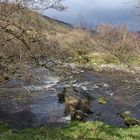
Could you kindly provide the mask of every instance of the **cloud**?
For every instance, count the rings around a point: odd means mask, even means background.
[[[126,4],[127,8],[129,4],[131,7],[131,3],[127,3],[134,0],[65,0],[65,4],[69,6],[69,8],[76,8],[80,9],[81,7],[81,9],[87,7],[90,9],[97,8],[95,9],[100,8],[108,9],[108,8],[112,9],[116,8],[114,9],[118,8],[118,9],[122,7],[125,7]]]
[[[68,8],[67,10],[63,12],[59,12],[52,10],[46,11],[46,15],[57,18],[57,19],[62,20],[66,22],[68,22],[72,24],[75,24],[79,18],[80,17],[81,17],[86,20],[88,24],[98,24],[102,22],[109,22],[115,24],[127,23],[132,27],[133,27],[132,24],[134,24],[138,23],[138,22],[135,16],[134,16],[135,0],[65,0],[64,5],[68,6]]]

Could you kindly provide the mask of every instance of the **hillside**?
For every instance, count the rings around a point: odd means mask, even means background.
[[[110,24],[106,24],[98,25],[94,30],[79,28],[75,28],[69,24],[58,20],[43,16],[36,12],[26,7],[15,4],[0,2],[0,106],[0,140],[22,139],[35,140],[58,139],[62,140],[71,139],[83,140],[90,139],[106,139],[123,140],[140,139],[139,128],[139,104],[140,70],[140,37],[138,33],[133,32],[129,32],[126,26],[121,26],[115,27]],[[49,123],[54,127],[58,126],[58,128],[54,128],[48,127]],[[26,128],[21,130],[15,128]],[[11,125],[4,124],[3,121]],[[59,126],[66,126],[60,128]]]
[[[111,25],[101,25],[97,26],[95,30],[89,30],[78,28],[74,28],[69,24],[47,17],[42,16],[37,13],[26,8],[21,8],[11,14],[7,18],[5,14],[1,14],[0,31],[0,42],[1,48],[0,52],[1,70],[1,80],[5,79],[9,79],[11,77],[15,77],[22,73],[22,70],[27,68],[27,66],[30,62],[34,62],[38,66],[40,59],[51,60],[59,60],[63,62],[68,60],[70,57],[71,62],[76,62],[82,64],[91,64],[89,65],[98,64],[96,65],[105,64],[133,64],[140,65],[140,60],[139,56],[140,52],[140,40],[138,34],[134,33],[128,32],[127,27],[122,26],[118,27],[114,27]],[[5,8],[5,6],[7,10],[11,10],[17,8],[16,5],[10,5],[1,3],[1,10]]]
[[[37,61],[38,57],[45,57],[48,55],[50,55],[49,51],[53,52],[57,51],[52,48],[59,43],[55,37],[58,34],[64,34],[70,31],[71,27],[70,26],[65,24],[58,21],[56,21],[46,17],[45,18],[40,15],[37,13],[30,10],[26,8],[22,8],[15,10],[17,7],[17,5],[11,4],[11,5],[3,3],[1,3],[0,6],[1,10],[0,29],[0,44],[1,48],[0,53],[1,68],[0,73],[0,79],[8,79],[11,77],[18,75],[19,71],[25,67],[29,62],[33,61]],[[13,9],[13,13],[11,12]],[[10,13],[10,15],[7,14]],[[5,9],[5,14],[4,12]]]

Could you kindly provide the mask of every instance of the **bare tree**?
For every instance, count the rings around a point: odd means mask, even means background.
[[[32,8],[35,9],[39,10],[40,9],[45,10],[51,8],[61,11],[65,9],[66,7],[62,5],[62,1],[64,0],[36,0],[38,1],[34,0],[22,0],[22,3],[27,6]]]
[[[53,8],[59,10],[64,10],[65,8],[62,4],[62,0],[31,0],[0,0],[0,29],[3,29],[5,32],[10,34],[16,38],[23,42],[24,45],[28,46],[29,42],[28,42],[29,40],[25,37],[27,36],[27,32],[25,28],[23,28],[16,23],[12,21],[9,17],[26,7],[34,9],[46,9]],[[10,27],[11,25],[17,28],[22,31],[22,35],[23,36],[19,35],[12,30],[9,29],[9,25]]]
[[[36,10],[43,10],[51,8],[53,8],[60,11],[65,9],[65,8],[62,4],[62,0],[0,0],[0,67],[2,68],[0,72],[0,75],[3,75],[3,72],[9,71],[11,76],[11,73],[15,73],[15,68],[16,70],[15,64],[17,67],[17,62],[23,67],[23,63],[27,63],[26,59],[28,59],[27,55],[31,54],[32,55],[30,50],[32,45],[38,43],[42,44],[40,42],[40,40],[44,37],[40,37],[40,34],[31,26],[32,20],[32,19],[36,15],[30,15],[30,13],[29,9]],[[26,53],[29,52],[31,53]]]
[[[25,6],[29,8],[31,8],[35,10],[41,10],[39,9],[44,10],[51,8],[61,11],[65,9],[66,7],[62,5],[63,0],[0,0],[0,3],[12,3],[16,5],[20,5],[19,4],[23,6]]]

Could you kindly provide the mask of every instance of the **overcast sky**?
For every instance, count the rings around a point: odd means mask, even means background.
[[[107,9],[108,8],[112,9],[115,8],[119,8],[124,7],[124,4],[132,3],[134,1],[132,0],[65,0],[65,3],[69,5],[70,7],[75,5],[76,8],[78,5],[82,7],[87,7],[91,8],[95,7]]]
[[[58,12],[54,10],[47,10],[45,13],[45,15],[55,18],[56,18],[63,21],[68,22],[75,25],[78,22],[79,18],[82,18],[87,24],[95,26],[97,24],[109,22],[107,23],[117,24],[115,25],[127,23],[129,27],[130,26],[135,30],[137,30],[133,28],[137,28],[140,27],[139,20],[135,15],[135,7],[136,5],[135,0],[65,0],[64,3],[64,5],[69,6],[67,7],[69,8],[62,12]]]

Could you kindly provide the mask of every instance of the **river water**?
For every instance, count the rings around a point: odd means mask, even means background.
[[[64,0],[64,2],[63,4],[68,7],[67,9],[61,12],[54,10],[50,9],[44,12],[43,14],[48,16],[65,22],[70,23],[75,26],[80,26],[88,28],[94,28],[97,26],[95,25],[106,23],[112,24],[115,26],[124,24],[128,26],[129,30],[134,31],[139,31],[140,29],[140,17],[138,16],[140,12],[139,8],[135,8],[139,5],[137,0],[92,0]]]
[[[113,72],[100,73],[95,71],[83,68],[71,68],[68,70],[68,74],[64,77],[57,74],[49,70],[42,68],[33,68],[31,71],[32,77],[34,77],[33,81],[15,80],[13,79],[9,81],[6,81],[0,85],[0,120],[8,123],[17,128],[32,127],[42,125],[47,125],[57,127],[66,125],[69,121],[65,113],[65,105],[59,102],[58,97],[58,93],[62,92],[64,87],[71,86],[81,90],[93,99],[90,105],[90,107],[93,113],[88,115],[86,119],[90,121],[100,120],[109,124],[117,126],[125,126],[124,122],[120,115],[121,114],[126,111],[130,111],[133,118],[140,119],[140,91],[139,84],[136,83],[131,74],[127,74],[119,71]],[[98,98],[102,96],[107,100],[107,104],[99,104]]]

